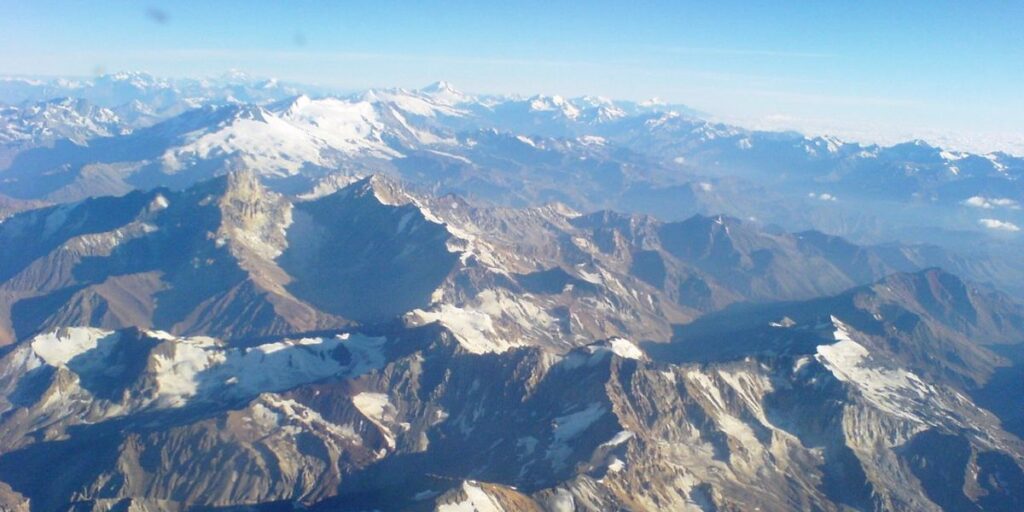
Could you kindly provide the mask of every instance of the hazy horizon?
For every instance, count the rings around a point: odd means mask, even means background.
[[[115,2],[97,5],[40,3],[6,5],[7,15],[0,25],[0,74],[85,77],[105,71],[138,70],[165,77],[202,76],[237,69],[259,76],[353,90],[377,87],[416,87],[444,79],[471,93],[593,95],[638,101],[654,97],[706,112],[715,119],[751,128],[790,129],[868,142],[891,143],[916,137],[960,150],[1024,152],[1024,132],[1017,121],[1024,116],[1024,101],[1016,89],[1024,75],[1021,36],[1015,22],[1024,12],[1022,5],[970,6],[916,2],[894,4],[751,6],[741,3],[706,5],[650,4],[639,10],[606,2],[582,6],[532,3],[509,7],[447,3],[354,5],[346,4],[251,4],[186,2],[170,5]]]

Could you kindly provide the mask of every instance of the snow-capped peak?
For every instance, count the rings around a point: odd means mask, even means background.
[[[555,111],[559,112],[567,118],[572,119],[576,119],[580,114],[579,109],[574,105],[563,97],[558,95],[552,96],[545,96],[540,95],[532,97],[529,101],[529,107],[531,111],[543,112],[550,111]]]
[[[436,103],[448,106],[453,106],[473,101],[472,97],[455,88],[452,84],[446,81],[438,81],[423,88],[418,91],[420,95],[424,96]]]
[[[221,80],[229,82],[248,82],[254,80],[251,76],[243,71],[236,69],[230,69],[220,76]]]
[[[463,94],[450,83],[446,81],[438,81],[420,89],[420,91],[427,94],[456,94],[460,95]]]

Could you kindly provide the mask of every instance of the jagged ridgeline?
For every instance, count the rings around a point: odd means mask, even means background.
[[[382,176],[330,175],[303,195],[269,189],[254,172],[235,172],[181,188],[160,188],[30,210],[0,222],[0,509],[46,510],[183,510],[223,508],[353,510],[1019,510],[1024,508],[1024,393],[1018,393],[1024,364],[1024,308],[986,284],[990,269],[931,246],[860,245],[815,231],[792,233],[727,216],[693,216],[674,222],[610,211],[583,214],[562,203],[522,208],[486,206],[451,194],[439,196]]]

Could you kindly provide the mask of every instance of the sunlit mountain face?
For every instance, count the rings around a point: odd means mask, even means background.
[[[686,511],[967,512],[1024,510],[1024,108],[1020,101],[1023,6],[936,6],[913,0],[892,5],[616,4],[266,3],[21,3],[0,10],[0,512],[381,511],[494,512]]]

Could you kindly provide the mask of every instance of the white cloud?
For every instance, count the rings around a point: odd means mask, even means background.
[[[828,201],[833,202],[837,201],[837,197],[831,194],[827,193],[823,193],[817,194],[812,192],[808,194],[808,198],[809,197],[813,199],[817,199],[823,201]]]
[[[988,229],[1011,232],[1020,232],[1020,227],[1010,222],[987,218],[979,219],[979,224]]]
[[[1013,209],[1016,210],[1021,208],[1017,201],[1007,198],[987,198],[983,196],[972,196],[961,203],[971,207],[986,209],[1003,208]]]
[[[707,192],[709,192],[713,190],[713,186],[711,183],[707,182],[699,182],[698,185],[701,190]]]

